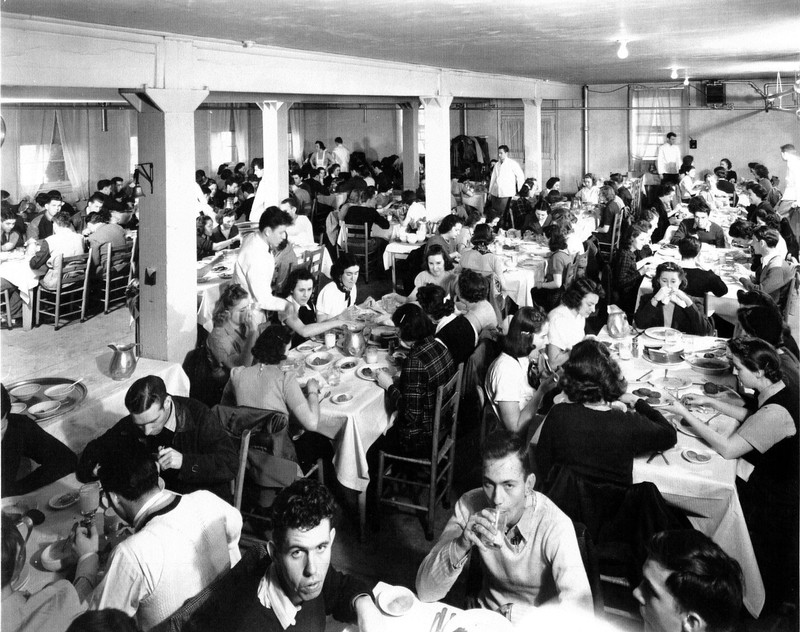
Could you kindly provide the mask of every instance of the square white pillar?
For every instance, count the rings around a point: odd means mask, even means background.
[[[450,142],[450,105],[452,101],[452,96],[419,97],[425,109],[425,156],[426,212],[428,221],[437,221],[451,213],[451,177]]]
[[[542,136],[541,111],[542,99],[522,99],[523,107],[524,147],[525,158],[524,163],[524,172],[526,176],[536,178],[539,188],[543,188],[542,177]]]
[[[403,190],[416,190],[419,185],[419,145],[418,138],[419,116],[419,105],[415,100],[408,104],[401,104],[402,120],[402,149],[403,171]]]
[[[256,193],[253,206],[254,216],[258,217],[269,206],[277,205],[289,195],[288,172],[289,151],[288,142],[288,111],[293,103],[280,101],[261,101],[257,103],[262,115],[263,152],[264,168],[263,176]]]

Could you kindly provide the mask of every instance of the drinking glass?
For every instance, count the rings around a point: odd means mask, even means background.
[[[496,530],[493,538],[489,539],[486,537],[482,538],[485,545],[491,548],[498,548],[502,547],[505,538],[505,534],[507,519],[507,513],[496,508],[489,508],[488,510],[491,514],[492,525]]]
[[[632,359],[631,343],[628,341],[623,341],[619,343],[619,354],[620,360],[628,360]]]
[[[100,505],[100,495],[101,487],[99,482],[95,481],[81,486],[79,493],[80,512],[84,517],[84,524],[91,524]]]
[[[334,387],[339,385],[341,380],[341,371],[338,367],[334,366],[328,371],[326,377],[329,387]]]

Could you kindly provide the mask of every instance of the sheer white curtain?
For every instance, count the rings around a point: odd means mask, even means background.
[[[210,151],[211,169],[214,174],[221,163],[227,163],[231,162],[233,158],[231,154],[231,111],[227,109],[214,110],[209,112],[209,143]]]
[[[658,146],[663,143],[665,134],[672,130],[679,134],[681,125],[681,117],[679,108],[682,102],[682,91],[664,88],[635,90],[632,94],[632,104],[633,108],[631,119],[632,128],[631,140],[632,144],[631,151],[634,171],[642,170],[642,162],[655,160],[657,154]]]
[[[69,110],[57,110],[56,113],[63,151],[66,172],[72,186],[75,197],[79,200],[89,198],[89,146],[88,123],[88,109],[71,109]]]
[[[248,110],[242,109],[233,109],[234,127],[234,140],[236,151],[234,158],[237,162],[244,162],[249,164],[250,157],[249,142],[249,114]]]
[[[305,158],[304,153],[304,137],[305,115],[304,109],[289,109],[289,132],[291,135],[290,157],[302,164]]]
[[[16,162],[3,162],[4,182],[12,178],[17,184],[17,194],[20,198],[24,196],[31,198],[39,191],[44,182],[54,130],[55,111],[43,109],[21,109],[16,111],[16,129],[9,131],[5,145],[12,144],[9,148],[13,153]],[[10,173],[9,169],[16,165],[16,173]],[[7,130],[10,121],[6,118]]]

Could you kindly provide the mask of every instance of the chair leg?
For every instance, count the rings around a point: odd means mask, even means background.
[[[7,322],[8,328],[9,330],[13,329],[13,324],[10,306],[10,294],[8,290],[3,290],[3,297],[5,302]]]
[[[59,329],[59,325],[61,308],[61,297],[60,288],[58,288],[56,292],[55,318],[54,327],[54,331],[57,331]]]
[[[432,463],[431,467],[430,486],[428,492],[428,506],[427,517],[425,527],[425,535],[427,540],[430,541],[433,539],[433,533],[435,520],[437,489],[436,481],[437,475],[437,470],[436,463]]]
[[[379,528],[380,524],[380,513],[381,501],[383,496],[384,476],[385,455],[383,451],[379,451],[378,472],[378,478],[376,488],[376,497],[375,508],[374,510],[376,514],[375,519],[375,523]]]

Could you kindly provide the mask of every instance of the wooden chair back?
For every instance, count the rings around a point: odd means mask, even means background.
[[[54,329],[59,330],[62,317],[80,315],[81,323],[85,320],[91,265],[90,253],[67,257],[57,256],[53,264],[53,269],[59,271],[56,287],[53,291],[40,286],[38,290],[36,308],[36,323],[39,324],[42,315],[48,315],[54,317]]]

